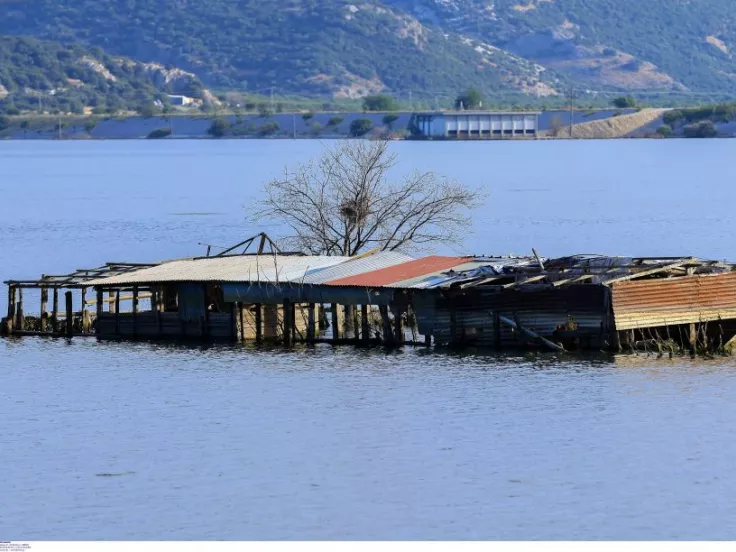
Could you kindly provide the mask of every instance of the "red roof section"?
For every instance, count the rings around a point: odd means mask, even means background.
[[[451,268],[466,261],[468,257],[427,256],[423,258],[410,261],[378,270],[327,282],[328,285],[343,285],[377,287],[384,286]]]

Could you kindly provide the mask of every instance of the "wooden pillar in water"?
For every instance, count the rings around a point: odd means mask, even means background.
[[[361,305],[361,340],[363,344],[367,346],[370,340],[370,329],[369,324],[368,313],[369,305]]]
[[[82,333],[84,334],[88,333],[89,329],[89,325],[88,315],[86,307],[86,288],[82,288],[81,293],[81,312],[80,310],[81,315]]]
[[[391,330],[391,325],[388,313],[388,306],[383,305],[379,307],[379,311],[381,316],[383,333],[383,340],[385,345],[391,345],[393,342],[393,334]]]
[[[115,300],[114,305],[115,321],[116,333],[119,337],[120,333],[120,291],[118,288],[115,292]]]
[[[291,345],[293,326],[293,322],[292,318],[293,314],[293,311],[291,303],[287,298],[283,302],[283,343],[287,346]]]
[[[307,343],[314,343],[316,335],[315,305],[314,303],[309,303],[308,306],[307,332]]]
[[[133,287],[132,309],[133,331],[133,336],[136,337],[138,333],[138,304],[139,288],[136,286]]]
[[[156,320],[157,330],[158,335],[163,335],[163,330],[162,313],[164,309],[163,293],[162,288],[158,287],[152,290],[152,297],[155,297],[154,311]]]
[[[338,310],[340,306],[334,302],[331,306],[331,318],[332,332],[333,340],[336,341],[340,338],[339,318],[339,314]]]
[[[12,334],[14,327],[15,317],[16,287],[12,285],[9,285],[8,290],[8,302],[7,325],[8,334]]]
[[[96,320],[95,333],[99,336],[101,332],[101,319],[103,315],[104,309],[104,296],[103,292],[101,288],[97,288],[96,293]]]
[[[117,312],[117,304],[115,301],[115,292],[111,290],[109,291],[108,292],[108,299],[109,297],[108,306],[108,312],[113,313]]]
[[[403,328],[402,311],[401,306],[394,306],[393,313],[394,311],[394,338],[396,346],[403,346],[405,340]]]
[[[48,288],[44,287],[45,288],[41,288],[40,321],[40,332],[47,332],[48,312]]]
[[[59,308],[59,290],[56,286],[53,290],[52,325],[52,331],[55,333],[59,333],[60,330],[58,322]]]
[[[261,304],[254,304],[255,314],[254,318],[255,324],[255,334],[257,343],[262,343],[263,339],[263,308]]]
[[[501,326],[500,315],[496,310],[493,314],[493,337],[494,347],[497,351],[501,349]]]
[[[25,328],[25,324],[23,302],[23,288],[18,288],[18,298],[16,310],[16,317],[15,328],[19,331],[23,331]]]
[[[74,321],[73,306],[72,292],[68,290],[65,294],[66,318],[66,334],[68,338],[73,337],[73,325]]]

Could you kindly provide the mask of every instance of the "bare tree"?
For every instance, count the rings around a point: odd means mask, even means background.
[[[479,192],[439,176],[433,172],[415,172],[396,182],[391,181],[389,172],[396,164],[396,154],[389,152],[389,141],[354,140],[341,142],[332,148],[328,147],[320,158],[284,171],[283,177],[272,180],[265,187],[266,194],[255,214],[258,219],[279,219],[289,226],[293,234],[286,239],[288,245],[312,254],[352,256],[369,249],[396,250],[412,245],[421,246],[436,242],[457,243],[468,226],[470,210],[478,204],[481,197]]]

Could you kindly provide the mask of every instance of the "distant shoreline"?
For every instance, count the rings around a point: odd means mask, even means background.
[[[663,115],[667,109],[644,108],[621,110],[617,109],[579,110],[572,112],[572,138],[570,134],[571,113],[567,110],[553,110],[540,112],[537,136],[494,135],[490,136],[465,136],[442,138],[414,137],[409,130],[413,112],[350,112],[285,113],[263,116],[254,114],[240,115],[203,114],[143,117],[139,116],[114,117],[110,116],[60,116],[12,117],[9,124],[0,131],[0,140],[116,140],[139,139],[189,140],[216,139],[334,139],[384,137],[400,140],[433,141],[508,141],[582,139],[662,138]],[[364,136],[353,136],[350,131],[352,123],[359,118],[370,122]],[[736,130],[725,123],[717,128],[719,137],[734,137]],[[682,137],[682,132],[675,131],[665,137]]]

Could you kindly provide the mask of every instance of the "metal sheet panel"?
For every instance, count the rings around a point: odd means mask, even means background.
[[[281,304],[285,299],[295,303],[308,303],[327,304],[325,303],[388,305],[394,300],[394,290],[389,288],[375,289],[367,289],[363,287],[353,287],[303,284],[286,282],[279,284],[257,283],[222,283],[222,289],[225,302],[240,302],[254,304]]]
[[[89,281],[90,286],[112,286],[150,283],[181,282],[272,282],[297,281],[309,275],[314,271],[347,261],[348,257],[257,255],[220,257],[177,260],[163,263],[154,267],[147,268],[112,277]]]
[[[414,260],[414,257],[399,252],[385,251],[362,257],[353,259],[316,271],[314,271],[304,277],[303,283],[308,284],[321,284],[391,267]]]
[[[723,319],[736,318],[736,272],[721,274],[679,277],[673,278],[621,282],[612,286],[612,300],[616,329],[621,330],[703,322]]]
[[[397,287],[403,287],[400,282],[456,266],[471,258],[467,257],[456,257],[430,256],[399,264],[386,268],[345,278],[338,279],[328,282],[331,285],[378,287],[384,286]]]

